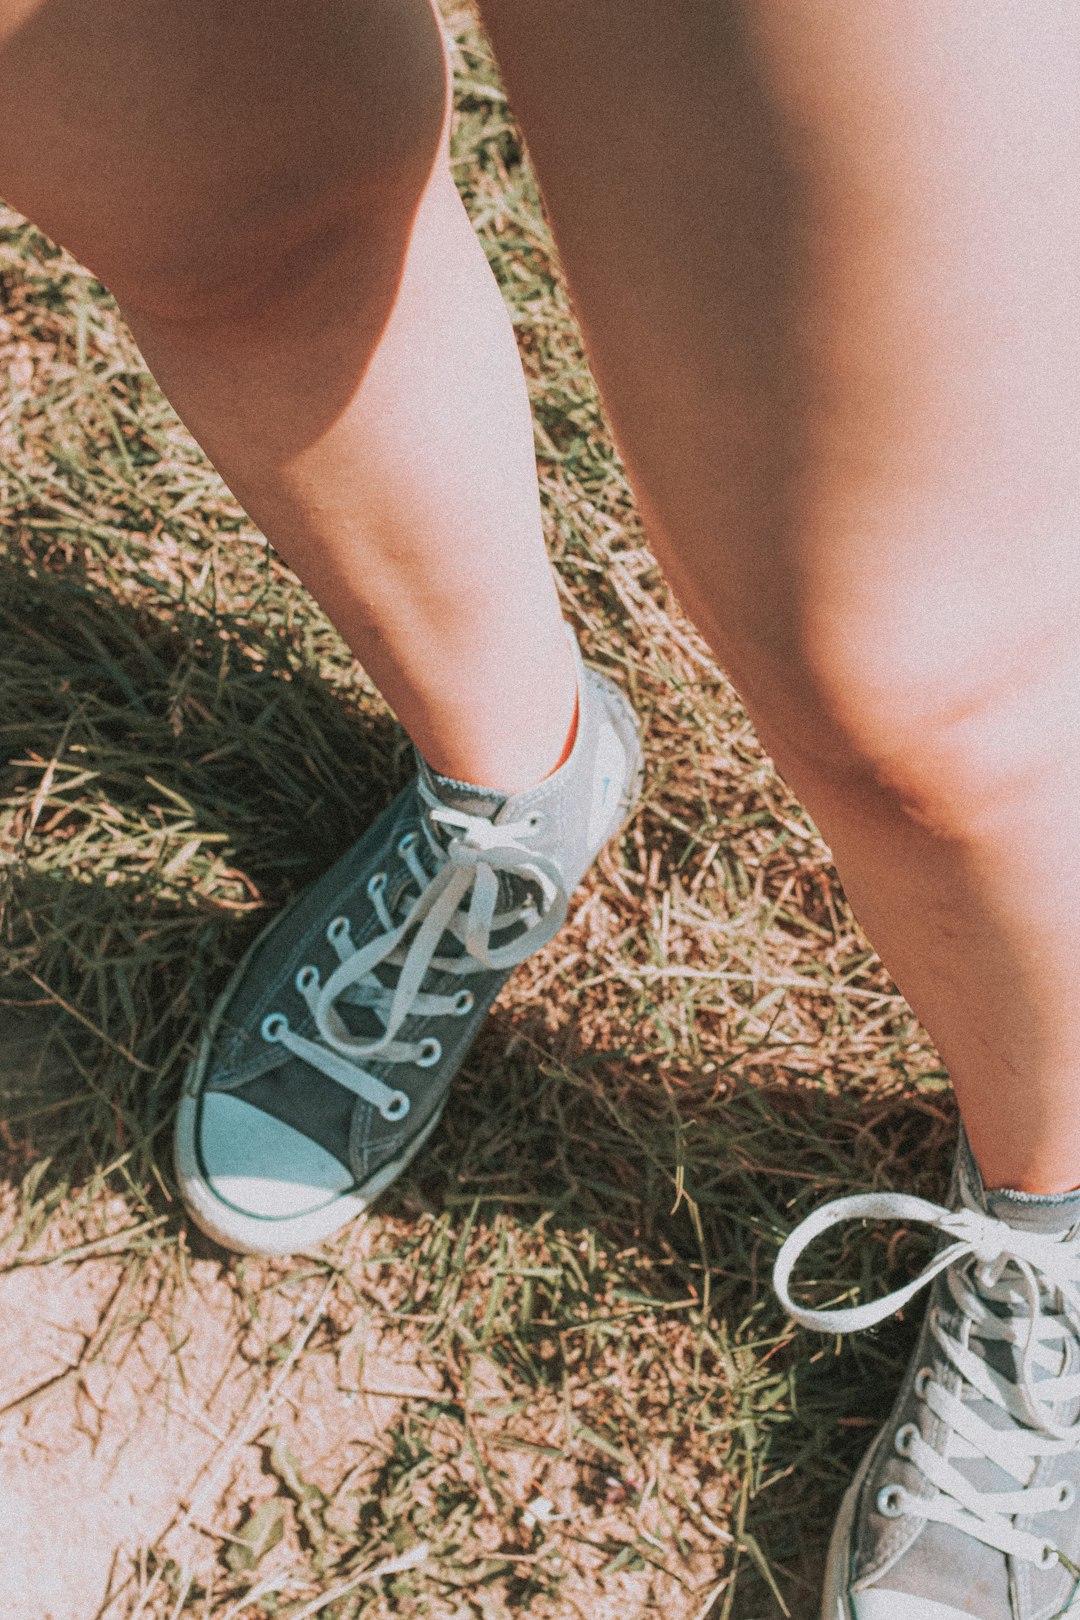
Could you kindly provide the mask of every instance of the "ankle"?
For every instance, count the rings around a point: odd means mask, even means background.
[[[510,694],[494,717],[488,709],[470,716],[455,716],[455,726],[442,728],[439,735],[419,747],[421,753],[434,772],[454,780],[514,796],[552,775],[569,759],[576,740],[579,718],[578,658],[568,639],[554,675],[534,683],[526,693]]]

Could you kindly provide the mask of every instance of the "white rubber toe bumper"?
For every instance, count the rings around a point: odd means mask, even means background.
[[[353,1181],[346,1167],[317,1144],[278,1120],[228,1093],[208,1093],[202,1098],[201,1122],[199,1100],[187,1086],[180,1101],[176,1125],[175,1158],[177,1173],[186,1207],[200,1228],[219,1244],[238,1252],[265,1256],[286,1254],[313,1247],[366,1209],[374,1190],[350,1191]],[[201,1139],[202,1153],[198,1152],[197,1131]]]
[[[357,1189],[347,1168],[320,1146],[282,1122],[229,1093],[208,1092],[202,1097],[201,1123],[196,1081],[202,1065],[196,1065],[182,1094],[176,1122],[175,1163],[185,1205],[200,1228],[217,1243],[236,1252],[267,1256],[284,1255],[311,1249],[365,1211],[371,1203],[396,1178],[428,1139],[438,1122],[438,1112],[395,1158]],[[195,1138],[201,1124],[201,1155]]]
[[[971,1613],[922,1597],[879,1589],[872,1589],[861,1593],[853,1593],[851,1600],[853,1620],[971,1620]]]

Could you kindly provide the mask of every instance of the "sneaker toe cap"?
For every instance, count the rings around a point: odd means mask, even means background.
[[[207,1183],[217,1197],[238,1211],[265,1219],[292,1219],[318,1211],[349,1191],[354,1186],[351,1171],[318,1143],[278,1119],[230,1093],[208,1091],[201,1103],[200,1155]]]

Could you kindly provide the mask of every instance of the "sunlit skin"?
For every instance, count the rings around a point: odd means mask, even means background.
[[[637,0],[581,8],[570,0],[485,0],[484,9],[539,171],[598,376],[661,561],[746,700],[773,755],[824,831],[857,914],[947,1062],[976,1155],[990,1184],[1053,1192],[1080,1185],[1080,98],[1080,15],[1065,4],[971,6],[956,0],[755,0],[747,4]]]
[[[1050,1192],[1080,1185],[1080,365],[1080,14],[1060,0],[1032,8],[951,0],[542,0],[483,0],[486,19],[537,166],[600,384],[658,554],[687,607],[743,693],[769,747],[823,830],[862,923],[948,1063],[977,1158],[989,1183]],[[444,164],[448,81],[439,30],[425,0],[194,0],[0,1],[0,190],[110,283],[164,389],[263,530],[312,588],[431,761],[454,775],[513,789],[549,771],[565,743],[574,697],[554,585],[543,550],[527,403],[509,324]]]
[[[450,176],[445,154],[449,112],[448,70],[440,27],[423,0],[241,0],[103,0],[89,7],[80,0],[0,0],[0,193],[96,271],[115,294],[164,391],[257,523],[316,595],[431,764],[451,775],[510,791],[532,784],[556,765],[571,728],[577,694],[553,576],[544,550],[527,393],[508,316]]]

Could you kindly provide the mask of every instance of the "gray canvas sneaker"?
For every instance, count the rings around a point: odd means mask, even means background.
[[[642,753],[632,708],[617,687],[582,664],[575,644],[579,698],[578,730],[565,764],[533,788],[511,796],[441,777],[420,760],[418,775],[351,850],[288,907],[255,943],[217,1004],[184,1085],[177,1117],[175,1155],[182,1196],[195,1222],[218,1242],[242,1253],[283,1254],[314,1245],[359,1213],[396,1178],[427,1140],[440,1117],[450,1085],[497,993],[515,966],[551,939],[565,918],[570,893],[637,801]]]
[[[773,1279],[782,1302],[797,1322],[823,1331],[843,1333],[878,1323],[931,1283],[929,1309],[893,1413],[867,1454],[843,1502],[829,1550],[822,1620],[1055,1620],[1080,1612],[1080,1193],[1044,1197],[1009,1191],[986,1192],[967,1144],[961,1140],[949,1209],[903,1194],[877,1194],[840,1199],[818,1210],[790,1234],[778,1257]],[[814,1311],[794,1306],[788,1289],[792,1268],[808,1242],[836,1223],[860,1217],[926,1223],[944,1235],[938,1254],[914,1282],[879,1301],[849,1309]]]

